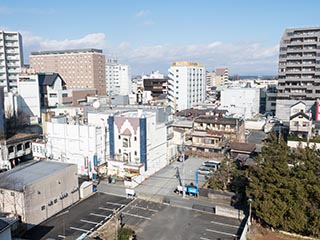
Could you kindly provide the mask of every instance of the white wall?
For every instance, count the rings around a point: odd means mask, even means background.
[[[227,88],[221,91],[221,104],[220,108],[222,109],[226,109],[231,113],[232,113],[244,116],[245,119],[251,118],[258,113],[259,113],[260,99],[260,89],[256,88]]]
[[[18,83],[18,91],[21,98],[19,100],[19,110],[21,110],[28,115],[38,117],[40,120],[41,116],[40,94],[38,79],[38,75],[34,74],[35,75],[19,76]],[[28,81],[23,81],[24,78],[28,78]]]
[[[97,157],[101,164],[106,162],[106,145],[105,147],[106,132],[103,127],[99,127],[84,125],[75,125],[55,123],[47,122],[46,132],[44,132],[47,138],[47,144],[46,148],[47,153],[47,157],[51,157],[55,160],[63,162],[72,163],[77,164],[78,168],[78,173],[86,175],[88,173],[88,169],[91,165],[91,169],[93,172],[93,163],[94,155],[97,154]],[[89,164],[88,168],[86,168],[86,159],[88,159]]]

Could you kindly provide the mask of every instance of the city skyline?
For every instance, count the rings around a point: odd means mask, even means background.
[[[102,48],[107,58],[116,58],[122,63],[131,65],[132,75],[148,74],[152,71],[158,70],[165,74],[173,61],[197,61],[205,64],[207,70],[213,70],[218,67],[228,67],[231,75],[235,74],[246,75],[276,75],[278,68],[279,41],[286,28],[319,26],[320,19],[316,12],[320,3],[309,1],[300,2],[296,1],[270,1],[257,3],[252,1],[217,1],[201,0],[196,3],[176,1],[163,1],[159,2],[137,1],[106,2],[92,1],[88,2],[80,1],[62,1],[46,2],[34,0],[24,2],[13,0],[0,3],[0,29],[10,31],[18,31],[22,34],[25,62],[29,62],[30,51],[71,49],[80,48]]]

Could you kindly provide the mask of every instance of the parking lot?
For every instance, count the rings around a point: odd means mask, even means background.
[[[243,227],[243,223],[238,219],[223,217],[210,213],[183,208],[169,206],[163,204],[136,199],[122,210],[125,225],[132,227],[136,232],[138,239],[152,239],[162,240],[172,239],[180,240],[196,239],[203,240],[232,239],[230,240],[238,239],[241,234]]]
[[[121,197],[109,195],[102,193],[96,193],[90,197],[65,210],[41,224],[28,231],[24,237],[25,239],[40,240],[49,238],[58,239],[76,239],[83,234],[86,234],[93,231],[111,218],[114,213],[121,211],[126,205],[132,201],[132,200]]]

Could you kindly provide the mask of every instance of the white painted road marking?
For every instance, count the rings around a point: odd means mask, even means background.
[[[206,229],[206,231],[211,232],[212,232],[224,235],[235,237],[240,237],[234,234],[223,232],[210,229]]]
[[[58,238],[60,238],[65,239],[66,237],[67,236],[59,235],[58,234]]]
[[[121,204],[112,202],[106,202],[104,203],[115,205],[121,206],[125,206],[125,204]]]
[[[151,208],[146,208],[134,205],[131,205],[132,208],[143,209],[141,210],[146,210],[154,212],[160,212],[158,210],[150,209]]]
[[[89,214],[91,215],[105,218],[108,217],[108,216],[100,214],[92,213]],[[110,216],[110,215],[109,214],[109,216]]]
[[[103,207],[99,207],[99,209],[113,212],[115,210],[117,209],[112,209]]]
[[[226,224],[218,222],[212,221],[210,222],[217,225],[220,225],[230,227],[237,228],[238,230],[239,226],[235,225]]]
[[[210,239],[202,237],[199,238],[202,240],[210,240]]]
[[[86,233],[90,231],[88,230],[87,230],[79,228],[74,227],[70,227],[70,229],[71,229],[84,232]]]
[[[139,218],[148,219],[146,220],[151,220],[151,218],[146,217],[134,214],[133,214],[126,212],[122,212],[123,214],[135,217]]]
[[[83,219],[79,220],[82,222],[93,224],[100,224],[97,222],[91,221]]]

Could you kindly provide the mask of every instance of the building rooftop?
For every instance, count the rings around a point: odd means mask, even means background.
[[[242,119],[236,118],[221,117],[213,116],[201,116],[196,118],[195,118],[194,122],[201,123],[208,123],[208,124],[212,123],[217,124],[221,124],[236,125],[238,120],[239,121]]]
[[[253,152],[255,150],[256,146],[256,144],[250,143],[231,142],[230,147],[231,147],[231,151],[236,152],[248,153],[248,154]]]
[[[31,55],[43,55],[60,54],[66,54],[83,53],[102,53],[104,52],[100,49],[88,48],[90,49],[79,49],[63,50],[45,51],[41,51],[31,52]]]
[[[0,188],[5,189],[22,192],[25,186],[29,185],[35,182],[37,182],[46,177],[52,175],[65,169],[75,164],[70,164],[46,160],[48,161],[32,161],[29,163],[22,165],[0,174]]]
[[[36,133],[17,133],[12,136],[4,140],[1,140],[0,143],[3,144],[9,144],[13,143],[20,142],[27,140],[36,139],[39,135]]]
[[[52,86],[58,77],[62,78],[61,77],[58,73],[38,73],[39,81],[40,86]],[[63,85],[65,85],[65,82],[62,80],[62,86]]]
[[[0,219],[0,233],[5,231],[9,226],[10,228],[10,224]]]
[[[182,66],[197,67],[204,67],[204,65],[202,63],[196,62],[180,61],[178,62],[174,62],[173,61],[172,66]]]

